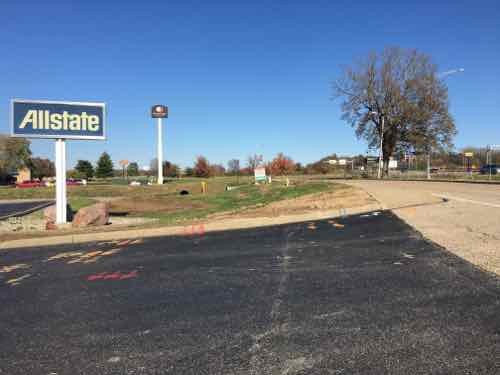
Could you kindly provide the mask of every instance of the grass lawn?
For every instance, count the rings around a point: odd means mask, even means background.
[[[111,214],[139,217],[157,218],[161,224],[171,224],[187,220],[202,218],[214,213],[240,210],[245,207],[263,206],[272,202],[324,191],[341,186],[325,182],[295,181],[293,185],[286,187],[282,181],[275,180],[271,185],[254,185],[249,177],[223,177],[206,179],[189,178],[183,179],[172,179],[162,186],[155,185],[149,186],[130,186],[110,181],[106,184],[98,183],[85,186],[68,186],[68,193],[69,203],[74,211],[86,206],[90,205],[103,198],[110,200],[111,206]],[[0,199],[54,198],[55,194],[54,187],[25,189],[7,188],[0,188]],[[208,185],[208,191],[205,195],[201,193],[201,181],[206,181]],[[228,185],[238,187],[233,190],[225,191]],[[178,194],[183,190],[187,190],[189,195],[182,195]]]
[[[158,210],[140,213],[141,212],[131,213],[134,215],[156,218],[163,224],[170,224],[192,219],[199,219],[215,213],[223,212],[236,211],[243,208],[250,207],[263,206],[276,201],[298,197],[303,195],[316,193],[331,190],[334,185],[326,183],[305,183],[287,187],[278,183],[273,183],[275,184],[258,186],[252,185],[244,185],[235,190],[213,193],[182,196],[163,197],[163,207],[158,203]]]

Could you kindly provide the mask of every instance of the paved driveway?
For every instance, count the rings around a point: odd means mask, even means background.
[[[429,242],[391,213],[383,212],[338,219],[182,237],[174,237],[0,251],[0,374],[393,374],[498,374],[500,370],[500,287],[498,279]]]
[[[0,201],[0,220],[5,219],[12,216],[16,216],[23,215],[48,206],[55,202],[52,200],[31,200],[27,201],[12,201],[4,202]]]

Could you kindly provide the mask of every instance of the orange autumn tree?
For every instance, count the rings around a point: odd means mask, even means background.
[[[269,163],[269,169],[272,175],[285,175],[293,173],[295,170],[295,163],[291,158],[287,156],[282,153],[278,153],[274,159]]]

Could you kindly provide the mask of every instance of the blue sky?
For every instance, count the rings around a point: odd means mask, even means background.
[[[185,166],[192,163],[196,155],[203,154],[212,162],[225,163],[232,158],[245,159],[251,153],[262,153],[267,160],[281,150],[303,164],[332,153],[349,154],[366,152],[366,144],[356,139],[352,129],[340,119],[340,103],[331,99],[331,81],[339,75],[340,68],[371,51],[390,46],[416,48],[431,55],[442,71],[462,67],[466,72],[448,77],[452,113],[455,118],[459,133],[455,141],[456,146],[500,144],[500,9],[495,1],[263,1],[214,0],[210,1],[97,1],[91,0],[71,1],[5,1],[0,8],[0,133],[8,133],[9,102],[11,98],[104,101],[108,107],[108,141],[69,141],[68,159],[70,167],[79,159],[96,160],[102,151],[108,151],[114,160],[127,159],[147,166],[156,153],[156,128],[149,114],[150,105],[157,103],[167,104],[171,110],[165,131],[164,157]],[[33,141],[32,149],[36,155],[53,158],[54,146],[51,140]]]

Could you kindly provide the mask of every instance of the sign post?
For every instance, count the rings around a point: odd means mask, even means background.
[[[56,179],[56,224],[62,224],[66,223],[67,215],[67,207],[66,184],[66,145],[64,139],[57,139],[55,143],[55,157]]]
[[[158,133],[157,148],[158,170],[158,184],[161,185],[163,184],[163,152],[162,119],[168,117],[168,107],[164,105],[154,105],[151,112],[152,118],[157,118]]]
[[[15,137],[55,139],[56,194],[56,224],[64,224],[67,220],[66,171],[66,139],[95,140],[105,140],[105,103],[100,103],[23,100],[16,99],[11,101],[11,122],[12,130],[11,135]]]

